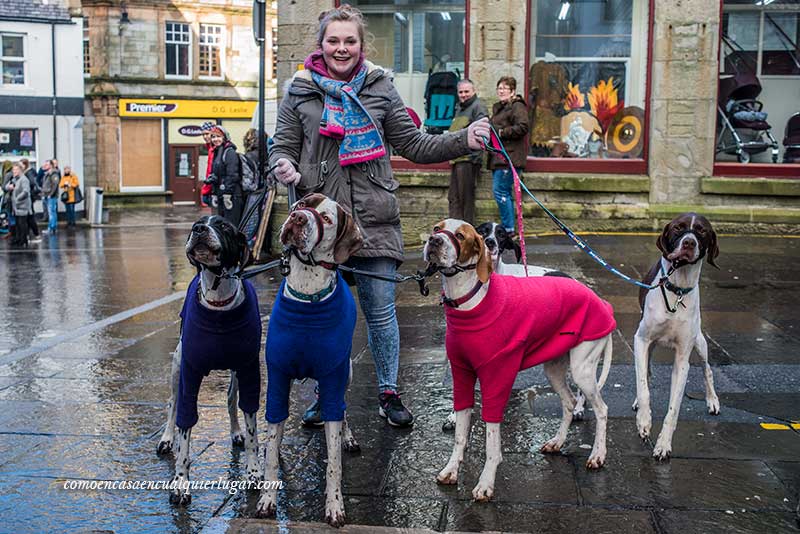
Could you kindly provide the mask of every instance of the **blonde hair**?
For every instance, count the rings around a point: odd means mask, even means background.
[[[328,25],[332,22],[338,21],[345,22],[352,22],[356,24],[363,53],[365,40],[365,29],[366,25],[362,14],[360,10],[348,4],[344,4],[337,8],[334,8],[320,14],[319,19],[319,27],[317,37],[317,45],[321,48]]]

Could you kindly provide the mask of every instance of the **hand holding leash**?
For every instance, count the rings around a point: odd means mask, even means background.
[[[468,144],[471,149],[476,150],[482,150],[485,146],[490,133],[489,119],[485,117],[468,125]]]
[[[274,174],[277,180],[281,183],[288,186],[298,184],[301,178],[300,172],[299,174],[293,165],[287,158],[279,158],[276,163]]]

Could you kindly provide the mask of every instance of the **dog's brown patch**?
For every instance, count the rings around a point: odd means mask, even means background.
[[[466,263],[477,256],[476,267],[476,271],[479,279],[484,283],[488,281],[492,271],[491,259],[488,254],[482,237],[470,223],[463,223],[457,230],[456,236],[462,235],[461,246],[461,255],[458,262]]]

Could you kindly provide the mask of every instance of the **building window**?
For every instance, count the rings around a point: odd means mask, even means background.
[[[222,77],[222,71],[221,62],[223,55],[223,26],[219,25],[204,24],[200,24],[199,66],[201,76],[217,78]]]
[[[648,0],[607,0],[603,2],[583,2],[560,0],[531,0],[529,62],[526,80],[517,80],[517,93],[527,90],[523,97],[528,107],[530,133],[528,137],[529,155],[537,158],[624,159],[640,160],[644,157],[646,89],[647,85],[649,12]]]
[[[16,34],[0,34],[0,70],[2,73],[2,85],[25,85],[25,65],[24,42],[24,35]]]
[[[88,17],[83,17],[83,71],[85,76],[89,76],[91,73],[90,45],[89,21]]]
[[[460,78],[464,76],[466,65],[465,16],[466,0],[417,0],[400,4],[391,0],[355,0],[348,3],[358,7],[365,16],[367,23],[366,51],[370,60],[382,66],[393,70],[395,84],[406,105],[415,110],[424,120],[427,128],[437,119],[436,131],[441,130],[441,119],[438,115],[452,117],[452,109],[448,105],[443,115],[427,107],[425,99],[426,85],[430,75],[437,72],[450,71]]]
[[[724,0],[720,35],[720,70],[717,115],[716,161],[748,164],[800,163],[800,110],[797,104],[800,99],[800,4],[795,0],[744,2],[740,0]]]
[[[166,76],[190,77],[191,35],[189,24],[173,22],[166,22]]]

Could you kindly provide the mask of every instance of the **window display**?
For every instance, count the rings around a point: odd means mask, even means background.
[[[642,159],[645,135],[645,100],[648,53],[647,41],[648,21],[648,4],[646,0],[608,0],[604,2],[570,2],[563,0],[531,0],[531,36],[527,102],[529,109],[529,155],[540,157]]]
[[[717,116],[716,162],[760,163],[800,163],[800,56],[800,4],[792,0],[780,0],[757,2],[738,0],[724,0],[721,24],[720,49],[720,71]]]

